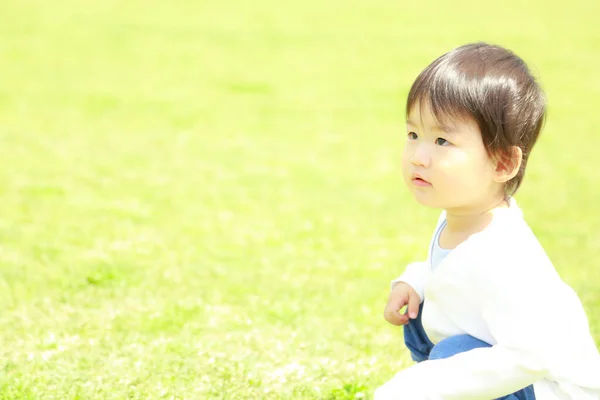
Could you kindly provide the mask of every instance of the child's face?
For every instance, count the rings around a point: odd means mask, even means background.
[[[495,181],[496,165],[487,153],[482,140],[481,133],[475,121],[469,119],[462,122],[452,122],[442,126],[432,113],[428,104],[421,106],[417,103],[410,112],[407,123],[407,141],[403,157],[403,173],[405,182],[419,203],[427,206],[449,210],[466,211],[487,205],[503,193],[502,184]]]

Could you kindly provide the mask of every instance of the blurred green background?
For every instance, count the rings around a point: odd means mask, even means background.
[[[600,146],[598,100],[600,93],[600,1],[476,1],[225,1],[5,0],[0,3],[0,325],[0,399],[10,399],[370,398],[372,390],[410,362],[399,330],[382,320],[389,280],[401,273],[407,262],[423,259],[438,211],[420,208],[403,187],[399,163],[404,139],[404,99],[415,76],[435,57],[466,42],[482,40],[507,46],[523,57],[540,77],[549,99],[549,122],[532,156],[518,202],[564,280],[577,290],[586,309],[596,343],[600,343],[600,213],[596,210],[600,192]]]

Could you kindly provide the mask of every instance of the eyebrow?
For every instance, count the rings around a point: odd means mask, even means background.
[[[418,125],[409,118],[407,118],[406,123],[408,124],[410,124],[414,126]]]
[[[450,125],[436,124],[438,125],[434,125],[432,130],[440,131],[445,133],[448,134],[452,134],[456,133],[456,132],[455,128],[451,125]],[[406,123],[416,127],[419,125],[410,119],[407,119]]]

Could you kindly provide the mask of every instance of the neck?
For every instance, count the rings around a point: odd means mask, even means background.
[[[497,197],[482,204],[478,207],[465,210],[446,209],[446,215],[447,227],[450,231],[470,234],[481,231],[487,227],[491,223],[493,216],[495,210],[508,207],[508,201],[502,197]]]

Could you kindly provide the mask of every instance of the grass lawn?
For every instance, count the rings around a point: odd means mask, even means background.
[[[0,9],[0,275],[0,399],[230,399],[293,398],[350,399],[371,396],[372,390],[410,362],[399,330],[382,320],[389,280],[401,273],[407,262],[423,258],[439,210],[421,209],[403,187],[399,164],[404,138],[404,98],[416,74],[441,53],[468,41],[483,40],[508,46],[524,57],[540,76],[550,101],[548,124],[532,157],[519,200],[527,218],[564,279],[577,290],[585,306],[596,343],[600,344],[600,214],[596,206],[600,195],[600,112],[600,34],[598,1],[508,1],[486,6],[466,1],[229,1],[3,0]]]

